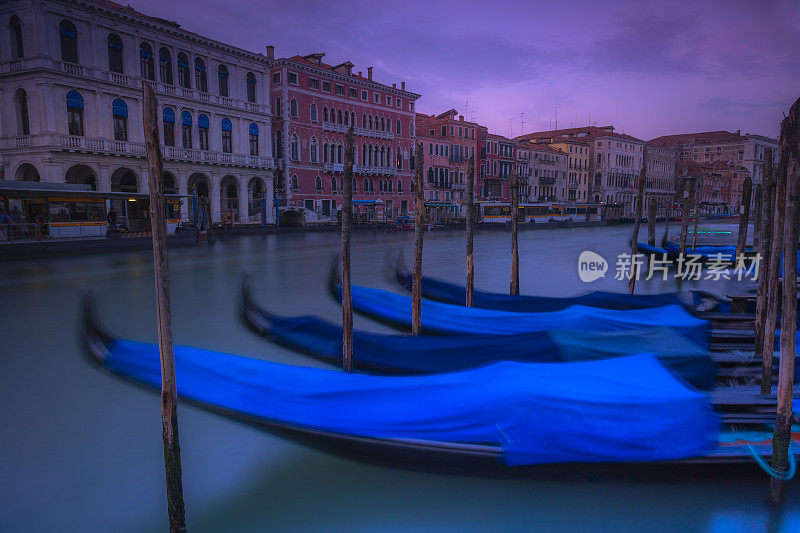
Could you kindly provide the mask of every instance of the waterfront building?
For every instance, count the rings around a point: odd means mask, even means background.
[[[588,195],[591,202],[615,207],[614,213],[618,215],[629,215],[633,213],[635,194],[635,178],[641,170],[644,153],[644,141],[628,135],[615,132],[614,127],[610,125],[602,127],[589,126],[563,129],[525,134],[522,138],[542,142],[555,143],[566,140],[578,140],[589,144],[589,176]]]
[[[717,160],[706,162],[682,161],[678,163],[679,180],[683,182],[685,177],[693,181],[700,194],[700,211],[703,216],[714,216],[737,215],[741,203],[744,180],[750,175],[748,169],[741,163]]]
[[[448,201],[453,204],[457,204],[457,208],[452,206],[444,206],[459,216],[463,216],[462,204],[466,197],[466,185],[469,160],[473,158],[476,189],[479,185],[481,160],[482,154],[481,149],[486,138],[487,128],[477,123],[465,121],[463,115],[459,115],[455,109],[450,109],[437,115],[416,114],[416,130],[418,136],[426,138],[428,142],[425,152],[426,164],[426,172],[428,172],[427,158],[437,158],[437,166],[449,175],[449,180],[435,180],[436,187],[432,191],[438,201]],[[426,191],[426,199],[430,201],[431,191]],[[442,147],[446,162],[441,159]],[[430,183],[426,178],[426,188]],[[436,147],[440,149],[437,157]]]
[[[530,155],[530,166],[531,170],[530,185],[531,194],[528,201],[537,202],[567,202],[567,191],[569,160],[569,155],[544,143],[534,144],[528,143]],[[525,142],[521,141],[518,146]]]
[[[478,187],[478,199],[490,200],[510,201],[509,181],[512,168],[516,163],[515,148],[517,142],[497,134],[487,133],[485,144],[481,148],[481,160]]]
[[[674,148],[655,145],[651,143],[645,143],[645,151],[646,179],[644,193],[643,212],[646,216],[651,199],[656,199],[657,210],[664,212],[664,207],[670,205],[673,201],[677,187],[676,179],[677,173],[676,160],[677,154]]]
[[[568,154],[568,167],[566,185],[566,201],[575,202],[587,202],[589,197],[589,171],[590,147],[588,143],[580,140],[559,137],[551,138],[532,139],[539,145],[545,145]]]
[[[341,203],[346,131],[353,126],[355,139],[353,194],[358,220],[387,220],[413,211],[413,152],[415,145],[415,102],[421,95],[406,90],[404,82],[389,86],[373,80],[372,66],[366,71],[353,72],[354,65],[348,61],[333,65],[323,62],[324,54],[318,53],[275,59],[273,49],[269,46],[267,56],[272,61],[270,98],[273,110],[273,143],[277,166],[276,189],[282,210],[301,212],[307,220],[325,221],[335,219]]]
[[[0,157],[7,179],[59,183],[88,184],[97,191],[139,193],[149,190],[142,122],[142,81],[151,84],[157,96],[166,192],[208,198],[214,221],[226,216],[241,222],[261,222],[263,199],[272,205],[272,166],[269,60],[264,56],[183,30],[178,23],[152,17],[108,0],[10,0],[0,4],[0,29],[4,43],[0,48],[0,98],[3,102],[0,123]],[[116,201],[121,224],[129,217],[142,217],[136,202]],[[192,201],[182,201],[181,219],[193,216]],[[268,223],[273,221],[271,209],[267,211]]]
[[[720,130],[716,131],[666,135],[648,141],[652,144],[677,149],[677,160],[682,161],[689,161],[697,163],[708,163],[718,161],[740,164],[745,167],[755,183],[761,183],[763,179],[763,164],[765,148],[773,148],[773,163],[777,164],[779,157],[777,140],[769,137],[753,134],[741,134],[741,129],[734,132]]]

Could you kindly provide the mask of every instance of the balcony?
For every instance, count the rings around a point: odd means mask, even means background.
[[[327,172],[343,172],[344,168],[344,164],[342,163],[337,163],[325,162],[324,165],[324,171]]]
[[[372,137],[392,140],[395,138],[395,134],[390,131],[384,131],[359,127],[354,127],[354,135],[365,137]],[[351,126],[327,121],[322,121],[322,127],[323,131],[330,131],[342,133],[346,133]]]
[[[540,184],[553,184],[557,181],[555,177],[539,177],[538,180]]]
[[[248,155],[239,153],[228,153],[176,147],[161,145],[163,158],[175,161],[210,164],[221,164],[235,166],[262,168],[274,168],[274,162],[272,157]],[[57,135],[54,143],[55,147],[65,150],[92,153],[101,153],[133,157],[146,157],[145,143],[67,135]]]
[[[83,75],[83,67],[79,65],[71,63],[65,62],[61,62],[63,70],[66,74],[81,76]]]
[[[15,138],[15,147],[19,149],[20,148],[29,148],[30,146],[30,136],[20,136]]]
[[[397,174],[397,170],[392,167],[388,167],[369,165],[354,165],[353,169],[355,173],[363,174],[382,175],[393,175]]]
[[[466,190],[466,184],[464,183],[453,183],[452,185],[452,189],[455,190]]]

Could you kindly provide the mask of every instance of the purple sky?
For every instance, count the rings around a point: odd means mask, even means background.
[[[127,0],[141,12],[179,22],[183,28],[260,53],[268,43],[276,46],[276,57],[325,51],[327,62],[335,64],[350,59],[359,71],[374,65],[374,79],[383,83],[406,81],[408,89],[422,94],[417,111],[434,114],[453,107],[463,113],[469,99],[469,117],[501,135],[521,135],[520,116],[524,112],[525,132],[550,129],[558,102],[558,126],[614,124],[618,130],[646,140],[663,134],[723,129],[776,136],[782,114],[800,94],[800,4],[794,0],[651,2],[640,1],[568,2],[464,2],[408,0],[391,5],[370,1],[320,1],[266,2],[255,0]]]

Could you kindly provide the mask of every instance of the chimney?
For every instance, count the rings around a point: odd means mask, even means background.
[[[266,48],[266,54],[268,59],[274,59],[274,51],[275,47],[271,45],[267,45]]]
[[[402,81],[401,84],[401,90],[405,90],[405,81]]]
[[[459,121],[463,122],[464,121],[464,117],[463,115],[459,115]]]
[[[359,77],[363,77],[362,75],[362,71],[358,71],[358,75]]]
[[[368,75],[368,79],[371,80],[372,80],[372,73],[373,67],[371,66],[367,68]]]
[[[741,135],[741,131],[740,129],[736,131],[737,135]]]
[[[392,88],[396,89],[396,83],[393,83],[392,86]]]

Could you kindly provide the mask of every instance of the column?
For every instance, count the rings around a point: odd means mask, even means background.
[[[252,176],[241,176],[239,179],[239,222],[246,223],[244,222],[249,222],[249,198],[248,183]]]
[[[209,200],[211,208],[212,217],[212,221],[220,221],[221,219],[220,209],[221,193],[220,189],[221,181],[221,176],[217,173],[210,173],[208,176],[210,181]]]

